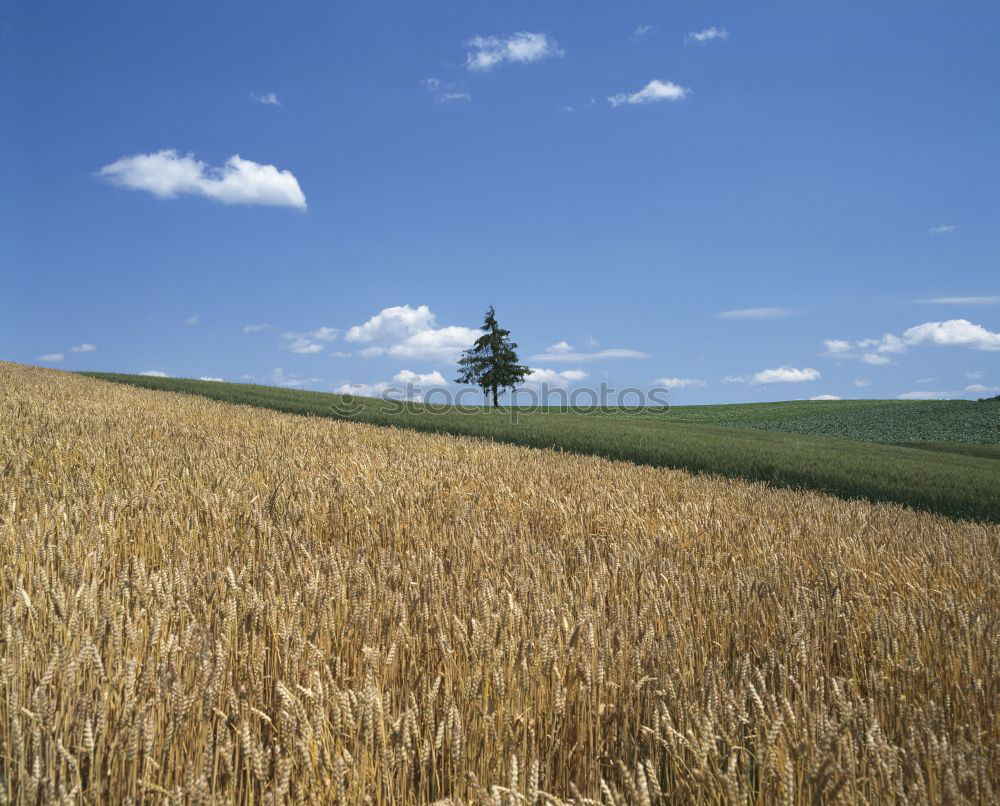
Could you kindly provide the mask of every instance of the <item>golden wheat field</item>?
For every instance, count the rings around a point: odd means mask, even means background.
[[[12,803],[606,803],[991,803],[1000,789],[1000,529],[880,506],[563,454],[292,416],[109,384],[51,371],[0,363],[0,613],[0,798]]]

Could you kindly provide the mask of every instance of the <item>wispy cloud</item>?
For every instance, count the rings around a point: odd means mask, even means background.
[[[799,312],[795,309],[786,307],[761,307],[757,308],[738,309],[721,312],[715,315],[719,318],[730,319],[770,319],[791,316]]]
[[[703,44],[717,40],[724,41],[730,37],[729,32],[724,28],[714,26],[694,32],[690,32],[685,35],[685,41]]]
[[[144,376],[164,378],[171,377],[170,375],[162,371],[158,370],[146,370],[137,374]]]
[[[420,83],[423,88],[432,94],[434,101],[441,104],[450,103],[458,101],[471,101],[472,95],[451,83],[445,84],[435,77],[421,79]]]
[[[939,225],[930,228],[929,233],[933,235],[939,235],[951,233],[955,230],[955,225]]]
[[[325,349],[325,345],[337,338],[339,331],[335,328],[321,327],[314,330],[305,332],[287,332],[282,335],[284,341],[281,348],[297,354],[313,354],[318,353]]]
[[[509,37],[487,36],[476,36],[465,44],[472,49],[467,53],[466,66],[470,71],[488,71],[505,62],[514,63],[526,63],[548,58],[565,56],[565,51],[546,33],[519,32]]]
[[[705,381],[698,379],[670,377],[656,378],[652,383],[653,385],[670,390],[706,386]]]
[[[78,345],[72,346],[69,348],[71,352],[78,353],[92,352],[97,350],[97,347],[95,345],[87,343],[83,343]]]
[[[63,361],[65,357],[65,355],[61,353],[48,353],[50,354],[45,354],[39,357],[38,360],[44,362],[51,363]]]
[[[176,150],[166,149],[157,152],[124,157],[100,169],[98,175],[119,186],[130,189],[147,191],[160,198],[173,198],[183,194],[201,196],[226,204],[289,206],[304,210],[306,206],[306,199],[295,176],[289,171],[243,159],[238,155],[232,155],[222,167],[213,168],[189,155],[180,156]]]
[[[542,353],[531,356],[530,360],[535,362],[550,363],[575,363],[605,360],[649,358],[649,354],[636,350],[617,348],[607,349],[590,352],[577,352],[567,341],[560,341],[550,346]]]
[[[275,326],[267,323],[262,323],[260,324],[251,324],[245,325],[243,329],[245,333],[249,333],[260,332],[266,330],[271,329]]]
[[[656,31],[656,27],[652,25],[639,25],[634,30],[629,38],[634,41],[637,41],[655,32]]]
[[[796,383],[813,381],[820,379],[821,374],[818,370],[811,368],[804,368],[800,369],[784,365],[778,368],[766,369],[749,376],[727,376],[722,380],[726,383],[768,384],[775,383]]]
[[[281,103],[277,95],[273,92],[259,94],[251,92],[250,95],[251,99],[258,103],[268,106],[281,106]]]
[[[987,305],[1000,304],[1000,296],[958,296],[956,297],[941,297],[919,300],[920,303],[933,304],[960,305]]]
[[[200,318],[198,314],[194,314],[184,320],[184,324],[190,326],[195,326],[199,324],[199,320]]]
[[[681,86],[671,81],[665,81],[654,79],[639,91],[632,93],[621,93],[608,97],[609,104],[614,108],[624,105],[640,105],[666,101],[679,101],[685,99],[691,93],[690,89]]]

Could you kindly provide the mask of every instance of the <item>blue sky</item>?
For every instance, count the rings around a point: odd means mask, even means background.
[[[74,3],[10,0],[0,10],[0,179],[0,358],[45,366],[260,381],[331,390],[357,383],[368,393],[405,380],[425,385],[455,378],[454,355],[492,303],[539,380],[563,386],[647,387],[666,378],[673,403],[732,402],[815,397],[978,396],[1000,392],[1000,50],[996,46],[1000,7],[994,2],[838,3],[824,14],[803,3],[122,2]]]

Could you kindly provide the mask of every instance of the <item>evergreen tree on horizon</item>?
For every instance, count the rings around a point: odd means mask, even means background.
[[[486,395],[492,395],[493,407],[499,408],[498,396],[500,392],[506,389],[514,390],[530,372],[529,368],[518,363],[519,359],[515,351],[517,344],[510,341],[510,331],[500,328],[495,316],[494,307],[491,305],[486,313],[483,324],[480,329],[485,333],[469,349],[465,350],[459,362],[459,376],[456,380],[457,383],[480,385]]]

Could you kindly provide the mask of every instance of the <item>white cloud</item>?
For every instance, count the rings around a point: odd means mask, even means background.
[[[944,346],[964,346],[979,350],[992,351],[1000,350],[1000,333],[994,333],[981,326],[964,319],[957,319],[940,322],[929,322],[907,329],[903,334],[903,338],[908,345],[934,344]]]
[[[469,70],[478,71],[489,71],[503,62],[526,63],[552,57],[562,57],[566,53],[545,33],[519,32],[507,38],[492,36],[476,36],[465,44],[472,49],[467,55],[466,65]]]
[[[732,319],[768,319],[784,317],[793,315],[797,313],[796,309],[784,307],[762,307],[758,308],[739,309],[721,312],[715,315],[719,318]]]
[[[342,383],[334,389],[334,393],[342,395],[350,395],[364,397],[382,397],[392,386],[386,382],[380,382],[371,385],[360,383]]]
[[[335,328],[321,327],[315,330],[306,332],[287,332],[282,336],[285,341],[281,348],[299,354],[313,354],[321,352],[326,344],[337,338],[339,331]]]
[[[933,383],[938,382],[938,379],[934,377],[925,377],[923,378],[919,378],[914,382],[918,384],[922,384]]]
[[[988,386],[981,384],[972,384],[965,387],[964,391],[968,393],[973,393],[977,394],[986,393],[993,393],[1000,392],[1000,387],[994,386]]]
[[[463,350],[471,346],[480,334],[478,330],[461,326],[450,326],[438,327],[435,316],[425,304],[414,308],[408,305],[385,308],[361,325],[352,326],[345,335],[346,341],[371,345],[361,350],[362,357],[375,357],[385,355],[400,359],[421,359],[447,361],[455,360]]]
[[[438,370],[427,373],[420,374],[409,370],[402,370],[393,377],[394,382],[415,386],[425,387],[430,386],[442,387],[448,385],[447,381]]]
[[[314,386],[323,383],[322,379],[313,377],[306,377],[290,373],[285,373],[281,367],[272,370],[271,379],[275,385],[287,388],[302,388],[308,386]]]
[[[435,103],[449,103],[457,101],[471,101],[471,94],[458,88],[453,84],[444,84],[437,78],[432,77],[421,79],[420,85],[434,96]]]
[[[693,387],[705,387],[705,381],[698,379],[683,378],[665,377],[656,379],[652,382],[653,385],[671,390]]]
[[[191,316],[184,320],[184,324],[191,326],[196,326],[199,322],[199,315],[196,314]]]
[[[685,41],[693,41],[702,44],[716,40],[723,41],[729,39],[729,33],[726,29],[713,26],[696,32],[689,32],[685,37]]]
[[[429,389],[447,386],[448,382],[441,373],[435,370],[428,373],[418,373],[405,369],[395,374],[391,382],[383,381],[370,384],[362,383],[342,383],[333,390],[338,394],[368,397],[380,397],[388,399],[406,399],[419,402],[423,400],[424,395]]]
[[[908,392],[898,395],[898,399],[903,400],[931,400],[952,399],[955,393],[949,392],[944,392],[924,390]]]
[[[869,338],[857,342],[857,346],[866,350],[873,350],[879,353],[887,353],[896,354],[905,352],[906,348],[905,342],[898,337],[890,333],[886,333],[879,339]]]
[[[827,355],[837,355],[850,352],[851,348],[851,342],[844,340],[832,339],[828,339],[823,341]]]
[[[594,352],[577,352],[566,341],[560,341],[548,347],[543,353],[532,356],[530,360],[538,362],[557,363],[574,363],[603,360],[649,358],[648,354],[640,351],[619,348],[599,350]]]
[[[180,156],[176,150],[167,149],[152,153],[124,157],[100,169],[98,174],[119,186],[135,190],[145,190],[160,198],[173,198],[182,194],[199,195],[227,204],[274,205],[306,209],[306,199],[295,176],[288,170],[281,171],[272,165],[262,165],[233,154],[221,168],[211,167],[189,155]]]
[[[639,25],[634,30],[630,38],[634,40],[638,40],[656,31],[656,27],[652,25]]]
[[[867,338],[852,343],[842,340],[824,340],[827,357],[848,358],[857,358],[871,365],[883,365],[891,362],[887,355],[902,354],[912,347],[929,344],[943,346],[961,346],[984,351],[1000,351],[1000,335],[962,318],[937,322],[929,322],[909,328],[903,332],[902,337],[887,332],[881,338]],[[853,347],[862,350],[860,354],[852,352]]]
[[[809,400],[814,401],[832,401],[843,400],[840,396],[829,394],[825,394],[814,396],[809,398]]]
[[[646,104],[663,101],[677,101],[685,99],[691,92],[690,88],[685,88],[670,81],[662,81],[658,79],[653,79],[642,89],[632,94],[622,93],[607,97],[612,107],[618,107],[624,105]]]
[[[964,374],[969,379],[974,380],[978,380],[984,378],[984,372],[980,371],[971,371]]]
[[[872,385],[872,380],[859,378],[852,381],[852,385],[859,388],[863,388]]]
[[[583,381],[588,375],[581,369],[558,371],[546,368],[532,368],[525,380],[528,385],[537,386],[544,384],[550,387],[565,388],[569,383]]]
[[[96,351],[98,349],[95,345],[87,343],[76,345],[69,348],[71,352],[80,353]]]
[[[563,340],[551,345],[545,349],[545,352],[550,353],[573,353],[573,348],[567,341]]]
[[[281,103],[277,96],[274,92],[270,92],[262,94],[250,93],[251,99],[261,104],[269,106],[281,106]]]
[[[918,302],[930,304],[971,305],[985,305],[1000,304],[1000,296],[960,296],[958,297],[942,297],[918,300]]]
[[[929,229],[929,233],[934,235],[938,235],[950,233],[955,230],[955,225],[937,225]]]
[[[260,324],[251,324],[245,325],[243,329],[245,333],[249,333],[258,332],[273,328],[273,325],[265,323]]]
[[[778,368],[764,370],[753,375],[750,382],[757,384],[780,383],[794,383],[818,380],[822,376],[818,370],[811,368],[800,369],[786,366],[782,366]]]
[[[158,370],[148,370],[138,373],[138,374],[142,376],[156,377],[161,378],[167,378],[172,376],[162,371]]]
[[[224,379],[220,377],[202,376],[198,379],[202,381],[219,382],[224,382]]]
[[[64,354],[60,353],[51,353],[40,356],[38,360],[45,362],[59,362],[65,359]]]

